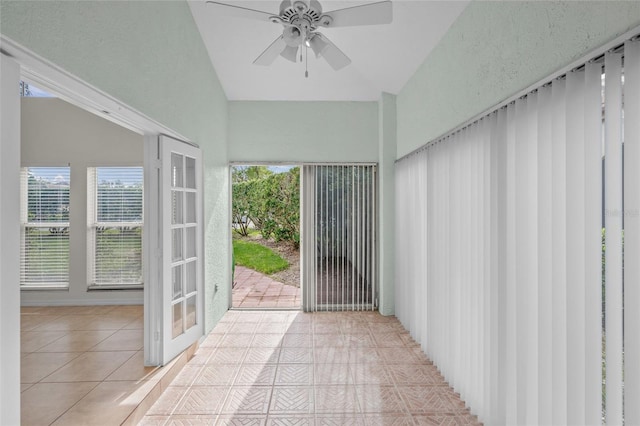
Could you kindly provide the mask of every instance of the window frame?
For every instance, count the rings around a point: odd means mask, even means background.
[[[91,166],[87,168],[87,272],[87,291],[104,290],[140,290],[144,288],[144,270],[143,266],[144,256],[142,252],[144,243],[144,171],[143,166],[133,165],[110,165],[106,166]],[[98,283],[96,274],[97,268],[97,228],[140,228],[140,280],[135,282],[110,282]],[[141,199],[140,198],[141,215],[139,221],[98,221],[98,192],[99,187],[98,176],[99,169],[139,169],[142,182],[140,193]]]
[[[71,264],[70,254],[71,234],[71,219],[70,215],[71,207],[71,168],[68,164],[61,166],[24,166],[20,168],[20,274],[19,285],[21,291],[39,291],[62,290],[68,291],[70,286]],[[67,251],[66,280],[60,281],[53,280],[45,281],[29,281],[25,280],[26,272],[26,233],[27,229],[45,229],[48,228],[66,228],[66,232],[61,233],[66,234],[67,244]],[[67,199],[68,211],[66,221],[30,221],[28,217],[29,211],[29,174],[31,169],[66,169],[69,181]]]

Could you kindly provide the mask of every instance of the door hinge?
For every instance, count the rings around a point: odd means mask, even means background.
[[[155,332],[154,333],[154,339],[155,341],[159,341],[160,337],[160,333],[157,331]]]
[[[162,160],[158,159],[156,159],[155,161],[154,159],[153,166],[157,169],[161,169],[162,165]]]

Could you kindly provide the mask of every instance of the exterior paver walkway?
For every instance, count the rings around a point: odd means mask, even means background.
[[[227,312],[201,345],[195,355],[163,393],[142,421],[142,425],[356,425],[478,425],[478,419],[470,414],[464,403],[443,378],[396,318],[383,316],[376,312],[329,312],[313,313],[278,311],[236,311]]]
[[[232,292],[232,306],[235,308],[300,308],[301,304],[301,295],[300,288],[280,283],[261,273],[241,266],[236,266],[234,278],[235,282]]]

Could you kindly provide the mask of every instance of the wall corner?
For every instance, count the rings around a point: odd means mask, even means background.
[[[382,315],[393,315],[395,311],[395,177],[395,163],[397,148],[397,124],[396,95],[383,92],[378,103],[378,131],[379,193],[378,217],[379,277],[379,310]]]

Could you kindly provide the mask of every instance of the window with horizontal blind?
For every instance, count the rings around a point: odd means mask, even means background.
[[[88,169],[88,275],[90,288],[130,288],[141,287],[143,283],[142,274],[143,193],[143,167],[93,167]]]
[[[21,169],[21,210],[20,284],[22,289],[66,288],[69,284],[69,209],[70,167],[27,167]]]

